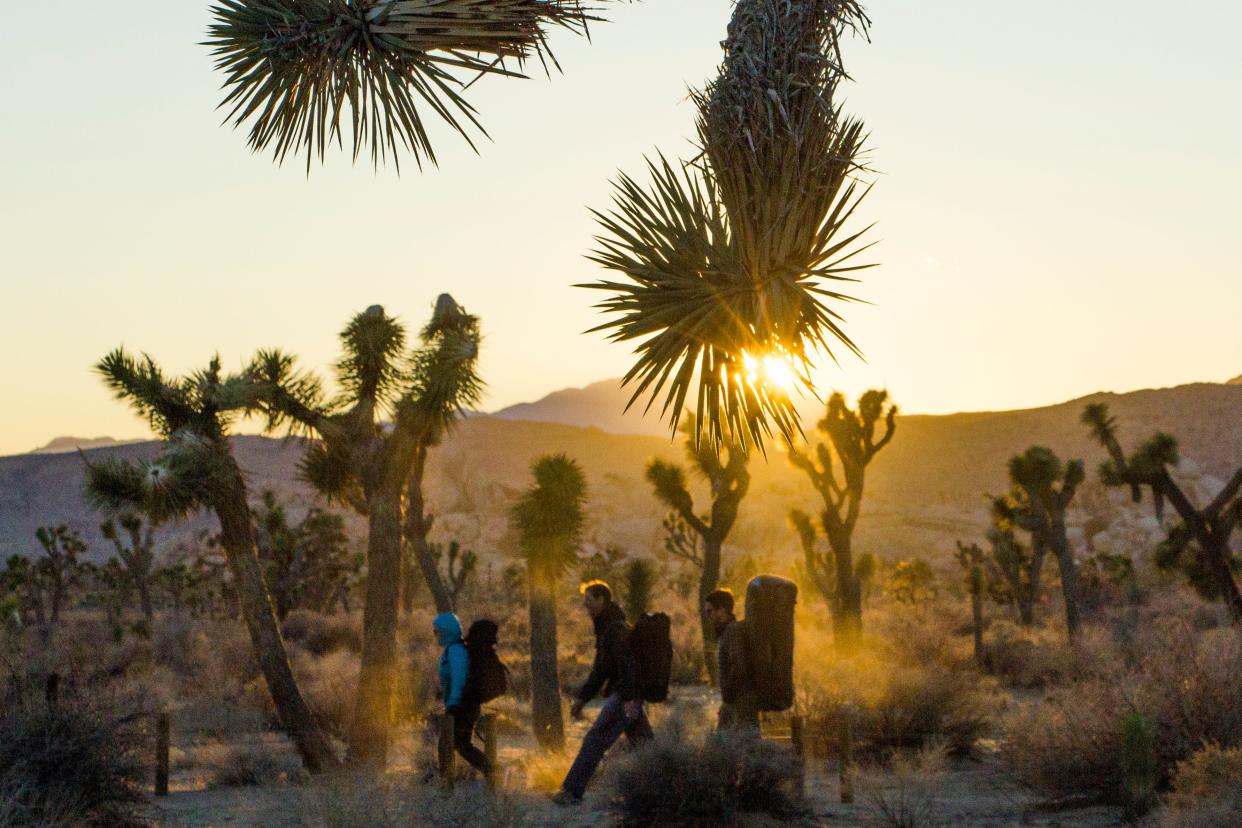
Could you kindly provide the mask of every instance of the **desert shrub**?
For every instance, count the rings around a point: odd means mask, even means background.
[[[1044,688],[1064,684],[1079,676],[1081,662],[1071,645],[1066,642],[1064,633],[1050,629],[1018,626],[1008,622],[993,624],[985,638],[984,659],[990,673],[998,678],[1007,687],[1018,689]]]
[[[610,776],[614,810],[626,826],[738,825],[741,813],[760,812],[779,817],[796,815],[801,809],[793,783],[795,767],[792,751],[771,742],[735,734],[712,734],[702,744],[663,735],[625,757]]]
[[[298,802],[298,825],[320,825],[324,828],[408,828],[412,825],[446,828],[469,826],[480,828],[509,828],[524,824],[524,806],[511,792],[495,794],[483,792],[477,784],[461,784],[450,790],[430,785],[411,788],[407,783],[368,774],[341,773],[316,779]]]
[[[328,615],[308,610],[293,610],[282,623],[282,632],[285,638],[313,654],[322,656],[339,650],[346,650],[353,653],[360,653],[362,643],[361,632],[354,619],[346,615]]]
[[[545,793],[553,793],[559,790],[573,760],[573,756],[563,752],[533,752],[525,755],[521,763],[522,769],[525,773],[527,787],[534,791]]]
[[[329,734],[343,739],[347,733],[354,713],[356,688],[359,669],[358,656],[346,650],[336,650],[320,657],[301,652],[294,657],[292,666],[301,691],[319,722]],[[410,694],[403,682],[398,685],[396,696],[401,699]],[[410,678],[407,670],[404,677]]]
[[[1137,640],[1136,650],[1147,655],[1146,660],[1123,674],[1083,680],[1052,692],[1040,703],[1014,717],[1009,724],[1006,752],[1020,780],[1052,795],[1088,794],[1110,801],[1121,801],[1123,793],[1119,762],[1124,719],[1133,713],[1140,713],[1150,722],[1155,784],[1166,788],[1176,765],[1208,743],[1226,748],[1242,746],[1242,706],[1237,703],[1237,677],[1242,671],[1242,631],[1227,628],[1198,633],[1185,623],[1165,621],[1154,625]]]
[[[887,768],[876,766],[865,769],[859,775],[857,784],[868,811],[869,823],[886,828],[930,828],[944,824],[937,795],[946,767],[946,753],[942,746],[931,745],[913,754],[897,753]]]
[[[1242,782],[1236,780],[1220,791],[1215,797],[1200,801],[1183,808],[1171,809],[1165,813],[1158,823],[1161,828],[1221,828],[1242,825]]]
[[[855,747],[862,755],[881,756],[895,749],[917,748],[938,741],[954,754],[967,754],[991,727],[1001,701],[993,687],[976,673],[897,663],[866,652],[847,658],[832,659],[815,671],[801,673],[798,704],[812,733],[830,741],[842,716],[848,716],[853,726]]]
[[[67,702],[50,709],[34,706],[9,709],[0,721],[0,807],[4,812],[3,824],[15,828],[45,826],[61,819],[76,826],[120,826],[140,824],[130,815],[134,805],[144,800],[140,785],[143,767],[138,757],[142,736],[133,723],[139,718],[136,709]]]
[[[172,722],[175,733],[174,741],[195,741],[204,739],[224,741],[266,730],[270,725],[269,717],[263,712],[236,699],[216,697],[199,697],[185,703],[173,712]]]
[[[1176,765],[1173,773],[1168,801],[1170,806],[1176,810],[1189,810],[1201,804],[1223,799],[1242,781],[1242,748],[1222,748],[1216,745],[1207,745]]]
[[[706,664],[703,647],[697,625],[684,624],[672,629],[673,656],[670,683],[677,686],[699,685],[704,682],[706,675]]]
[[[210,745],[199,750],[199,759],[209,772],[211,787],[264,786],[300,779],[301,765],[296,755],[287,750],[280,750],[264,741],[249,741],[243,743]]]

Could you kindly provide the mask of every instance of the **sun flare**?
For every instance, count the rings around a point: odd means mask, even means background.
[[[781,352],[773,352],[758,356],[743,352],[743,365],[747,382],[756,387],[788,395],[794,388],[798,380],[798,375],[788,354]]]

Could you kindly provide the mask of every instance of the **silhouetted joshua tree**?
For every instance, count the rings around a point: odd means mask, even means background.
[[[775,432],[790,441],[800,432],[790,390],[799,385],[814,391],[809,369],[816,350],[830,351],[836,345],[859,352],[841,326],[840,306],[851,298],[833,289],[834,281],[852,280],[864,230],[846,227],[865,190],[858,182],[866,133],[861,122],[843,112],[839,87],[847,77],[839,46],[848,32],[865,32],[869,20],[855,0],[738,0],[734,5],[718,76],[692,96],[698,113],[696,160],[680,165],[663,158],[648,161],[649,187],[622,173],[616,180],[612,211],[594,213],[602,229],[590,259],[619,276],[583,286],[608,294],[596,307],[612,316],[599,327],[614,341],[631,343],[637,356],[622,383],[634,388],[630,404],[646,396],[648,409],[655,403],[674,432],[688,403],[695,405],[696,426],[713,445],[760,446]]]
[[[100,530],[104,537],[114,545],[118,560],[123,567],[127,581],[137,592],[143,617],[149,626],[154,622],[154,607],[152,597],[152,572],[154,560],[154,523],[145,523],[141,517],[131,512],[125,512],[116,520],[110,518],[101,523]],[[121,534],[122,530],[127,537],[123,540]]]
[[[34,573],[44,586],[49,613],[48,621],[53,624],[57,622],[71,592],[78,584],[82,573],[80,556],[87,551],[87,544],[82,541],[78,532],[63,524],[58,526],[39,527],[36,531],[36,538],[43,550],[44,555],[33,564]]]
[[[558,675],[556,601],[558,583],[577,561],[585,519],[586,481],[578,464],[563,453],[541,457],[531,466],[535,484],[526,491],[512,508],[510,520],[517,533],[519,548],[526,561],[529,578],[530,646],[532,686],[532,722],[537,742],[545,749],[560,750],[564,745],[564,727]]]
[[[1063,463],[1051,449],[1035,446],[1009,460],[1008,467],[1012,488],[1010,496],[997,501],[995,508],[1000,516],[1031,534],[1034,560],[1041,564],[1044,550],[1052,552],[1059,565],[1068,636],[1073,639],[1081,626],[1077,569],[1067,536],[1066,513],[1077,489],[1084,479],[1084,468],[1081,459]],[[1033,578],[1031,587],[1037,590],[1038,583]]]
[[[444,589],[447,593],[449,605],[455,608],[458,600],[477,568],[478,556],[471,550],[462,550],[458,541],[452,540],[446,546],[442,544],[429,544],[428,549]]]
[[[330,769],[340,764],[295,682],[258,559],[243,475],[230,450],[228,434],[233,419],[258,405],[258,389],[247,375],[223,375],[218,357],[204,370],[183,378],[167,377],[150,357],[135,358],[119,348],[102,359],[96,369],[119,399],[127,401],[164,440],[161,450],[155,461],[132,463],[112,456],[96,464],[87,462],[86,498],[96,508],[139,511],[156,521],[180,518],[198,510],[213,510],[220,523],[220,544],[224,550],[258,662],[281,722],[311,772]]]
[[[1157,518],[1163,521],[1165,503],[1171,504],[1180,521],[1169,527],[1166,539],[1157,550],[1156,562],[1161,568],[1180,570],[1201,595],[1210,600],[1223,600],[1234,622],[1242,622],[1242,595],[1234,576],[1242,563],[1230,548],[1231,534],[1242,522],[1242,468],[1238,469],[1209,503],[1200,508],[1174,480],[1169,470],[1180,461],[1176,438],[1159,431],[1127,457],[1120,446],[1115,421],[1103,403],[1087,405],[1081,418],[1111,457],[1100,468],[1101,481],[1107,486],[1130,486],[1134,502],[1140,502],[1143,487],[1151,490]]]
[[[814,453],[791,445],[788,456],[792,464],[806,473],[823,503],[819,524],[831,550],[831,560],[821,551],[815,541],[816,531],[809,517],[796,509],[789,517],[801,539],[807,569],[831,609],[835,643],[845,649],[855,644],[862,628],[862,596],[860,572],[854,558],[852,542],[865,489],[866,469],[878,453],[894,438],[897,407],[888,403],[887,391],[869,390],[859,398],[857,411],[851,410],[840,393],[834,393],[827,402],[826,415],[816,426],[823,439],[814,447]],[[884,428],[882,436],[876,432],[881,422]]]
[[[722,563],[722,547],[737,518],[741,502],[749,489],[750,475],[747,469],[748,455],[736,446],[727,446],[719,451],[708,441],[695,441],[696,427],[692,417],[685,429],[684,448],[692,470],[708,482],[711,502],[708,514],[700,516],[696,512],[683,467],[663,460],[652,460],[647,467],[646,476],[659,500],[673,511],[678,519],[698,536],[702,545],[689,544],[673,540],[673,534],[666,539],[666,547],[671,554],[683,556],[700,569],[699,586],[699,606],[719,585]],[[700,619],[705,659],[713,684],[717,679],[716,651],[714,631],[708,620]]]
[[[1020,626],[1031,626],[1034,622],[1034,605],[1039,596],[1042,567],[1046,551],[1041,541],[1036,541],[1030,548],[1018,542],[1012,521],[1007,517],[1012,507],[1007,498],[996,498],[993,502],[993,525],[986,534],[990,547],[991,562],[999,573],[1004,585],[1003,593],[994,583],[993,595],[1003,603],[1012,603],[1017,611]]]
[[[477,403],[482,385],[475,371],[480,337],[478,319],[464,311],[448,294],[440,295],[429,323],[421,331],[421,345],[407,353],[405,327],[378,305],[356,315],[340,334],[344,353],[335,368],[341,393],[335,401],[325,402],[318,378],[296,371],[293,358],[276,351],[261,352],[251,371],[264,390],[258,405],[268,416],[269,430],[286,424],[314,435],[302,463],[303,474],[313,486],[328,497],[350,505],[368,518],[367,573],[361,664],[356,710],[349,739],[350,761],[382,767],[385,763],[392,721],[397,660],[396,629],[406,538],[410,541],[439,607],[452,605],[425,544],[431,518],[423,513],[422,474],[427,452],[467,408]]]

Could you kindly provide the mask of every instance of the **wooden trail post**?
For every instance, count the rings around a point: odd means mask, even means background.
[[[169,773],[170,765],[169,761],[171,734],[171,718],[168,710],[162,710],[158,716],[157,723],[155,785],[155,795],[160,797],[167,796],[169,791]]]
[[[854,795],[852,779],[852,727],[849,715],[843,713],[840,718],[838,733],[839,782],[840,800],[842,804],[850,804],[854,802]]]
[[[53,672],[48,674],[45,684],[45,701],[49,710],[57,706],[59,698],[59,692],[61,680],[59,673]]]
[[[803,721],[802,716],[792,715],[790,719],[790,738],[795,757],[794,780],[796,794],[800,798],[805,796],[805,751]]]

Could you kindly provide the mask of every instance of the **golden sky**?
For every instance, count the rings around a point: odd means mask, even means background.
[[[624,372],[630,354],[582,331],[597,323],[593,293],[569,287],[600,275],[585,259],[594,229],[587,207],[606,208],[615,171],[641,172],[644,154],[689,155],[694,113],[684,92],[712,75],[730,8],[728,0],[656,0],[617,7],[588,44],[561,33],[553,42],[566,74],[523,81],[486,80],[471,91],[493,140],[474,154],[456,136],[439,132],[440,168],[374,171],[338,155],[308,175],[298,161],[280,167],[247,151],[244,134],[220,125],[218,77],[203,46],[208,3],[134,0],[123,5],[23,3],[7,10],[0,37],[4,129],[0,131],[0,455],[28,450],[60,434],[138,436],[146,430],[90,373],[91,363],[117,344],[150,352],[175,372],[199,367],[217,351],[234,368],[260,346],[281,346],[321,369],[335,357],[337,332],[352,313],[378,302],[418,326],[438,293],[448,291],[484,321],[489,410]],[[819,371],[823,389],[887,386],[906,412],[930,412],[1021,407],[1061,401],[1084,393],[1227,379],[1242,372],[1237,192],[1242,191],[1242,112],[1232,101],[1242,86],[1242,5],[1224,0],[1202,0],[1181,10],[1148,0],[1022,4],[987,0],[876,0],[872,43],[851,43],[849,106],[869,126],[876,187],[857,213],[879,243],[857,294],[874,304],[846,308],[848,330],[868,356]]]

